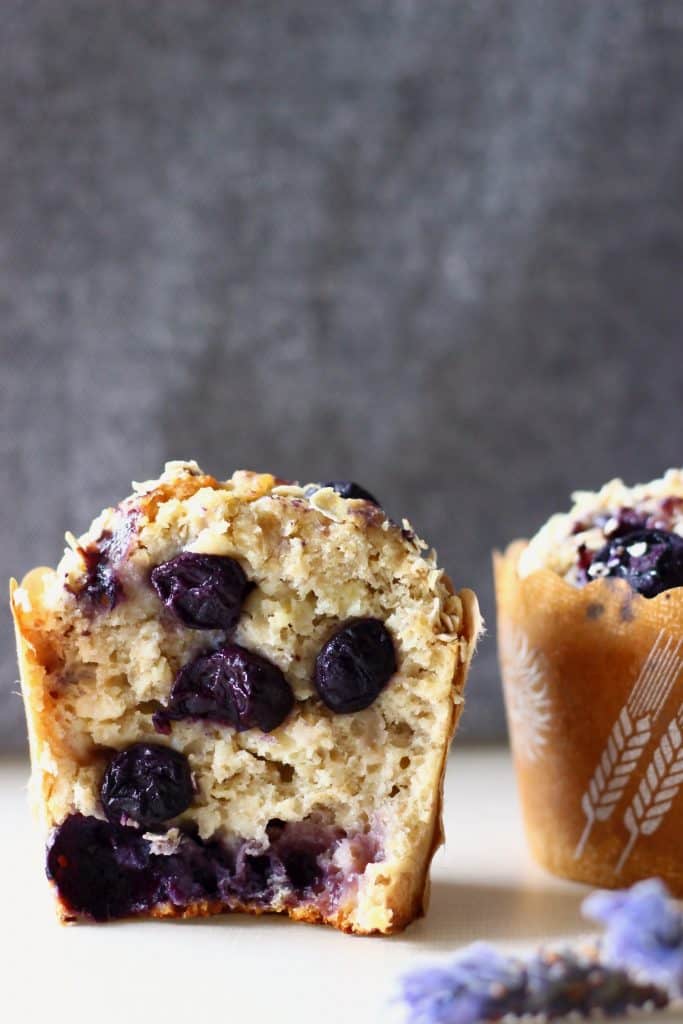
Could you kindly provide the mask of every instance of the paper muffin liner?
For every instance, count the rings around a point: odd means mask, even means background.
[[[579,590],[550,570],[538,570],[522,580],[516,569],[526,542],[519,541],[494,556],[498,625],[498,648],[515,769],[529,844],[535,859],[554,874],[604,887],[623,887],[648,876],[660,876],[677,896],[683,896],[683,587],[667,591],[649,600],[639,595],[623,580],[598,578]]]

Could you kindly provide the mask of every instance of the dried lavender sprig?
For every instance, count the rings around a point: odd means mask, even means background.
[[[581,906],[586,917],[604,924],[605,931],[601,944],[601,959],[606,963],[623,968],[638,976],[645,977],[664,988],[674,997],[683,995],[683,914],[662,882],[656,879],[650,879],[636,884],[629,890],[610,892],[597,891],[590,895]]]
[[[572,1013],[586,1018],[599,1011],[606,1017],[618,1015],[628,1010],[648,1006],[661,1009],[669,1003],[667,992],[651,984],[638,982],[624,970],[599,963],[597,951],[584,955],[570,950],[558,952],[541,951],[526,960],[506,956],[485,943],[476,943],[462,951],[451,963],[439,968],[427,968],[413,972],[402,980],[400,999],[404,1006],[406,1024],[479,1024],[523,1017],[549,1021],[558,1019]]]
[[[597,954],[586,956],[571,950],[541,952],[527,961],[527,995],[525,1012],[549,1020],[556,1020],[573,1013],[588,1018],[599,1011],[605,1018],[621,1015],[629,1010],[649,1006],[653,1008],[665,1008],[669,1002],[667,992],[648,982],[637,981],[624,970],[601,963]]]
[[[422,968],[409,973],[400,980],[401,989],[398,999],[408,1011],[407,1021],[411,1024],[472,1024],[478,1020],[497,1021],[509,1012],[520,1012],[524,1002],[526,986],[526,976],[522,964],[513,958],[506,956],[487,943],[479,942],[467,947],[448,964],[441,967]]]

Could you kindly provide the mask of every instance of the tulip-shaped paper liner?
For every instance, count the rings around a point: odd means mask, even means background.
[[[625,885],[653,874],[663,878],[677,895],[683,895],[683,587],[667,591],[650,600],[640,596],[623,580],[602,578],[578,589],[550,570],[539,570],[521,579],[516,568],[525,542],[516,542],[503,554],[494,555],[498,617],[499,653],[514,760],[525,822],[532,853],[540,863],[557,874],[608,887]]]

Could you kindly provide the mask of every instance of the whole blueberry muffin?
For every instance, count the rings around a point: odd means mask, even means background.
[[[476,600],[469,590],[458,594],[409,527],[393,524],[370,494],[347,480],[301,487],[264,474],[237,472],[225,483],[206,475],[193,463],[175,462],[157,480],[137,485],[133,495],[100,515],[80,539],[73,538],[57,569],[35,569],[12,594],[32,759],[32,792],[47,831],[47,868],[63,919],[105,920],[133,915],[192,916],[230,911],[277,912],[363,934],[396,932],[423,911],[429,862],[441,839],[441,790],[447,749],[462,707],[465,677],[480,625]]]
[[[571,511],[553,516],[530,541],[518,541],[495,559],[499,653],[518,780],[531,848],[539,861],[555,873],[605,886],[621,886],[655,874],[665,879],[676,893],[683,896],[683,487],[683,470],[673,468],[658,480],[631,488],[615,479],[595,493],[577,492]]]

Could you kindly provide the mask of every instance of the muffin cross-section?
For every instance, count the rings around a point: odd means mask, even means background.
[[[131,916],[194,916],[227,911],[277,912],[363,934],[398,931],[423,911],[430,858],[441,839],[440,807],[445,756],[462,707],[465,679],[480,623],[475,596],[467,589],[459,593],[412,531],[397,527],[361,487],[288,484],[268,474],[238,472],[223,483],[203,473],[195,463],[169,463],[159,479],[136,485],[133,495],[100,515],[82,538],[73,538],[57,569],[36,569],[11,593],[32,754],[32,793],[46,830],[47,869],[63,920],[103,920]]]

